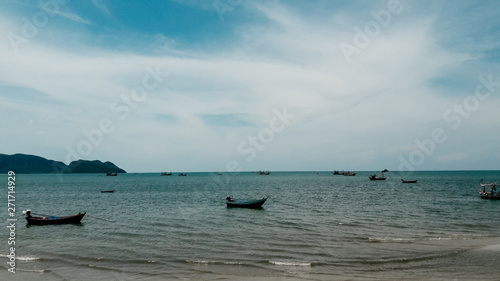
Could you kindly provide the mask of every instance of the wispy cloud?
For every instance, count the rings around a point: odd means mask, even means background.
[[[92,0],[92,3],[104,13],[107,15],[111,15],[110,11],[109,10],[105,4],[102,0]]]
[[[101,30],[93,34],[93,17],[83,18],[80,13],[60,12],[61,17],[83,24],[87,28],[67,42],[65,33],[61,33],[60,41],[34,41],[18,55],[13,55],[9,44],[1,44],[0,89],[0,123],[7,130],[16,130],[17,137],[0,140],[0,144],[10,152],[19,152],[28,147],[35,153],[43,147],[53,159],[65,159],[65,145],[73,145],[82,139],[82,130],[95,128],[102,118],[110,118],[116,128],[89,157],[123,161],[126,170],[147,171],[164,169],[166,160],[175,163],[180,170],[211,170],[224,169],[228,159],[245,159],[238,152],[238,144],[268,125],[274,109],[286,106],[296,117],[290,127],[283,131],[262,153],[260,157],[273,163],[269,169],[329,169],[334,167],[350,169],[374,169],[397,166],[397,156],[415,150],[414,140],[428,138],[433,128],[450,126],[443,120],[442,113],[474,92],[478,76],[492,73],[495,81],[500,80],[498,60],[483,60],[495,46],[487,31],[483,32],[484,40],[472,39],[463,44],[459,35],[464,24],[450,16],[443,16],[441,7],[449,5],[436,3],[433,12],[418,6],[407,6],[350,64],[338,48],[340,42],[352,40],[356,28],[371,20],[370,10],[386,7],[383,0],[376,5],[362,9],[330,8],[329,13],[316,11],[313,4],[304,8],[285,3],[257,4],[248,2],[240,7],[257,18],[242,20],[230,27],[234,33],[217,36],[207,41],[174,43],[168,34],[121,30],[111,34]],[[450,143],[436,153],[423,169],[446,168],[447,163],[458,161],[466,166],[471,157],[486,157],[492,153],[487,145],[471,154],[454,151],[473,145],[478,134],[488,131],[493,139],[500,137],[499,133],[489,130],[500,117],[500,112],[491,109],[500,106],[500,98],[493,96],[467,121],[474,125],[462,127],[467,135],[449,131]],[[129,117],[123,122],[112,108],[113,102],[130,96],[134,87],[142,84],[149,65],[169,74],[159,86],[147,94],[147,98],[130,111]],[[119,51],[90,44],[92,39],[111,42],[121,47]],[[482,7],[468,11],[484,29],[493,24],[480,20]],[[94,0],[94,5],[109,15],[108,6]],[[142,48],[126,48],[127,42],[135,39]],[[12,23],[6,14],[1,27],[9,29]],[[247,170],[258,169],[256,161],[243,167]],[[47,29],[64,32],[63,28],[51,25]],[[461,87],[452,87],[457,79],[462,80]],[[443,37],[449,31],[453,36]]]
[[[62,17],[70,20],[73,21],[84,24],[90,25],[93,23],[89,20],[85,19],[74,13],[59,11],[56,14]]]

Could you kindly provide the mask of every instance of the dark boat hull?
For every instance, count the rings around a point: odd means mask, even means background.
[[[417,183],[417,180],[403,180],[402,178],[402,183]]]
[[[500,200],[500,194],[494,194],[496,195],[489,194],[485,192],[480,192],[480,195],[482,199],[499,200]]]
[[[39,225],[58,224],[62,224],[79,223],[85,215],[87,213],[79,213],[78,215],[61,217],[57,219],[50,219],[43,217],[26,217],[27,223],[33,225]]]
[[[373,180],[377,181],[375,180],[386,180],[385,176],[384,178],[376,178],[370,177],[369,179],[373,181]]]
[[[112,190],[108,191],[99,191],[102,193],[114,193],[115,191],[116,190]]]
[[[267,198],[263,198],[265,199],[255,200],[251,200],[247,201],[241,200],[227,201],[227,207],[243,208],[247,208],[254,209],[262,208],[262,205],[266,202]]]

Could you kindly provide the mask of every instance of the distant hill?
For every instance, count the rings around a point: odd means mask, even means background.
[[[127,173],[125,171],[114,164],[110,162],[102,162],[98,160],[91,161],[83,160],[74,161],[69,164],[69,166],[59,161],[49,160],[39,156],[23,154],[14,154],[12,155],[0,154],[0,173],[7,173],[9,170],[19,174],[42,173],[104,173],[108,172],[121,173]]]
[[[72,173],[103,173],[107,172],[120,173],[127,173],[122,169],[121,169],[114,164],[110,162],[102,162],[98,160],[91,161],[81,160],[77,160],[79,161],[74,161],[69,164],[69,168],[70,168]]]

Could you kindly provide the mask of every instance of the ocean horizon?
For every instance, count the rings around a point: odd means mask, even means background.
[[[227,173],[231,174],[246,173],[257,173],[260,171],[268,171],[272,173],[333,173],[334,171],[345,172],[349,171],[359,173],[372,173],[378,174],[382,173],[382,170],[366,170],[344,169],[320,170],[272,170],[268,169],[254,170],[228,171],[223,169],[221,170],[201,171],[179,170],[169,170],[147,171],[128,171],[124,173],[117,173],[122,175],[129,174],[160,174],[163,172],[171,172],[173,176],[179,173],[191,173],[195,174],[212,173]],[[408,171],[388,170],[388,172],[383,172],[388,175],[400,174],[406,174],[426,172],[491,172],[500,171],[500,169],[444,169],[440,170],[422,170]],[[105,172],[97,173],[15,173],[21,175],[55,175],[86,174],[93,174],[100,175],[105,174]],[[0,175],[5,175],[8,173],[0,173]]]

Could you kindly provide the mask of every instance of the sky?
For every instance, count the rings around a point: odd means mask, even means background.
[[[78,159],[110,161],[129,172],[184,171],[330,171],[334,170],[377,171],[384,169],[403,171],[436,170],[500,170],[500,1],[431,1],[427,0],[341,1],[314,0],[310,1],[181,0],[141,1],[98,0],[90,1],[60,0],[16,1],[0,1],[0,154],[23,153],[36,155],[67,163]]]

